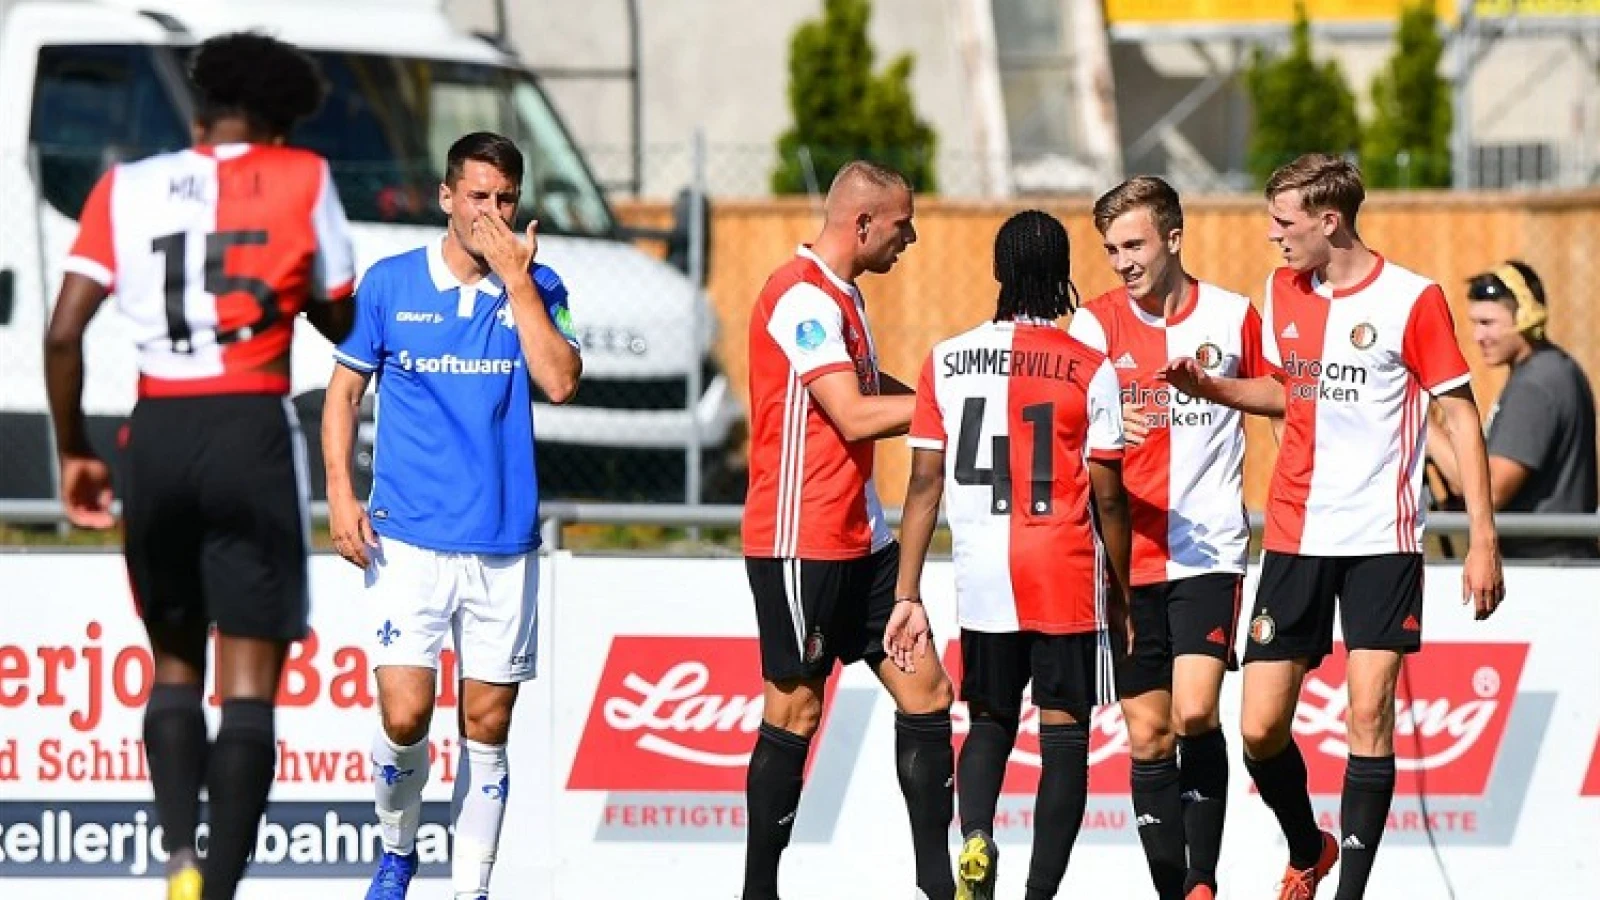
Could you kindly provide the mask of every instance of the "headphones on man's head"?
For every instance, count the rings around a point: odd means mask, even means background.
[[[1503,300],[1508,293],[1515,303],[1514,325],[1517,331],[1532,341],[1544,341],[1546,332],[1547,308],[1537,298],[1520,269],[1511,263],[1506,263],[1490,273],[1474,277],[1469,291],[1469,300]]]

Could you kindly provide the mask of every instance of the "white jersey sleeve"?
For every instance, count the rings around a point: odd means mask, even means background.
[[[1086,448],[1091,459],[1120,458],[1124,447],[1124,439],[1119,382],[1116,372],[1110,360],[1106,358],[1101,364],[1090,381],[1087,394],[1087,405],[1089,420]]]
[[[854,370],[843,333],[843,314],[838,304],[821,289],[809,283],[797,283],[786,291],[775,304],[768,325],[768,333],[782,350],[798,376],[805,382],[835,370]]]
[[[1069,323],[1068,334],[1084,344],[1102,353],[1109,354],[1108,339],[1103,325],[1090,309],[1080,308],[1073,316]]]
[[[348,221],[329,168],[324,160],[319,193],[311,216],[316,239],[315,272],[311,287],[311,296],[317,300],[332,301],[348,299],[353,291],[355,276],[353,244]]]

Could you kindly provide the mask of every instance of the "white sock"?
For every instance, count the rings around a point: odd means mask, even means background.
[[[383,848],[387,852],[406,856],[413,851],[421,813],[421,795],[430,775],[427,739],[405,747],[395,745],[379,727],[376,732],[372,746],[373,776],[376,813],[381,827]]]
[[[453,798],[454,848],[452,855],[452,880],[456,898],[477,898],[488,890],[509,791],[507,754],[505,745],[490,745],[463,739]]]

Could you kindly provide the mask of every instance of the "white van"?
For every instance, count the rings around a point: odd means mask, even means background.
[[[188,48],[214,34],[254,28],[292,42],[315,56],[332,90],[320,113],[297,130],[292,141],[327,156],[353,228],[358,269],[434,238],[443,224],[435,198],[446,148],[459,135],[482,128],[509,135],[526,151],[523,214],[540,219],[540,259],[558,270],[570,287],[574,319],[584,345],[586,373],[571,405],[535,405],[546,495],[627,500],[682,500],[685,450],[696,433],[714,469],[742,412],[711,356],[714,316],[684,274],[633,247],[533,74],[490,40],[454,29],[435,0],[30,0],[13,5],[0,26],[0,499],[54,497],[54,469],[41,358],[42,338],[82,203],[99,174],[111,163],[188,145],[192,105],[183,75]],[[111,436],[135,400],[135,353],[117,314],[108,308],[92,323],[86,341],[85,408],[98,444],[109,460]],[[331,358],[327,341],[300,321],[293,350],[294,394],[314,446]]]

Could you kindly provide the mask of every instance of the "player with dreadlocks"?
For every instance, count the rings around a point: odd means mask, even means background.
[[[83,333],[112,288],[139,348],[138,401],[122,438],[125,553],[131,584],[154,654],[154,683],[145,713],[144,743],[169,865],[169,900],[228,900],[245,870],[275,773],[274,703],[287,647],[308,633],[303,439],[287,399],[293,321],[302,310],[323,335],[338,343],[351,329],[354,272],[348,225],[324,158],[282,145],[294,125],[317,110],[325,90],[312,60],[291,46],[258,34],[227,34],[205,41],[194,54],[189,75],[197,98],[192,148],[114,166],[88,196],[47,336],[45,370],[60,462],[61,497],[69,520],[78,527],[112,528],[110,471],[88,443],[82,409]],[[209,630],[218,630],[215,686],[222,699],[219,731],[210,742],[202,706]],[[202,874],[195,842],[202,782],[210,795],[210,833]]]
[[[1123,439],[1116,373],[1105,355],[1075,340],[1053,323],[1075,307],[1067,234],[1060,221],[1041,211],[1026,211],[1009,218],[996,237],[994,273],[1001,286],[994,320],[936,345],[923,368],[908,439],[914,453],[904,512],[896,611],[886,632],[886,644],[896,665],[911,666],[931,635],[902,625],[920,599],[921,574],[942,498],[952,531],[962,661],[961,696],[970,705],[971,727],[957,763],[959,814],[965,842],[958,861],[958,898],[993,898],[998,854],[993,835],[998,796],[1019,725],[1023,692],[1030,682],[1040,714],[1039,742],[1042,765],[1034,814],[1033,853],[1026,885],[1026,900],[1055,897],[1086,809],[1089,716],[1095,705],[1112,701],[1112,674],[1126,642],[1122,623],[1130,555],[1130,525],[1120,469]]]

